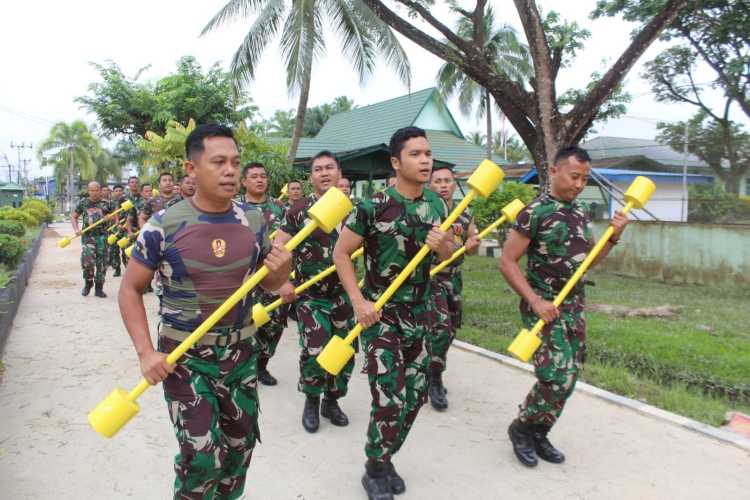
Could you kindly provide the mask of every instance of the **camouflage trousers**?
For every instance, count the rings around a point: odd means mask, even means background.
[[[446,369],[447,361],[447,355],[449,348],[456,336],[456,332],[460,326],[462,317],[462,300],[460,288],[456,286],[455,279],[438,277],[432,280],[432,299],[434,314],[434,325],[428,332],[425,338],[426,347],[430,358],[429,368],[431,374],[440,374]]]
[[[81,263],[83,279],[87,281],[93,281],[98,284],[103,284],[106,276],[107,258],[106,239],[106,235],[101,235],[91,236],[87,235],[82,240]]]
[[[583,367],[585,356],[586,325],[584,314],[583,300],[580,296],[570,299],[560,308],[561,316],[554,322],[545,326],[541,334],[542,342],[533,359],[537,381],[519,408],[519,417],[521,421],[536,424],[541,424],[551,428],[560,416],[567,400],[572,394],[580,371]],[[523,323],[526,328],[531,328],[538,318],[523,300],[520,307]]]
[[[365,356],[364,370],[367,374],[372,398],[365,451],[367,457],[379,461],[388,461],[403,445],[422,405],[426,402],[429,358],[424,345],[424,338],[432,325],[432,315],[429,304],[385,304],[380,322],[361,333]]]
[[[115,244],[113,245],[107,245],[107,260],[108,266],[115,270],[120,270],[121,266],[121,249]],[[121,237],[119,233],[117,233],[118,240]]]
[[[271,320],[257,330],[257,338],[260,344],[262,350],[259,356],[259,366],[264,368],[275,353],[277,347],[284,330],[287,325],[287,320],[290,308],[290,304],[283,304],[270,314]],[[260,288],[256,288],[253,293],[253,302],[266,306],[280,298],[278,296],[264,291]]]
[[[253,337],[225,347],[197,346],[189,349],[177,364],[176,370],[162,382],[165,396],[179,446],[179,452],[175,458],[174,498],[195,500],[216,499],[238,499],[243,493],[246,476],[256,441],[260,439],[258,424],[259,404],[257,389],[257,361],[260,347]],[[180,343],[164,337],[159,337],[160,352],[170,352]]]
[[[315,358],[321,352],[332,336],[345,337],[349,330],[354,327],[353,311],[347,295],[343,293],[333,297],[321,297],[303,296],[299,297],[295,304],[301,351],[299,363],[300,369],[300,378],[298,384],[298,390],[308,395],[319,395],[324,393],[332,398],[338,398],[346,395],[350,378],[354,368],[354,359],[353,357],[336,377],[328,373],[317,363]]]

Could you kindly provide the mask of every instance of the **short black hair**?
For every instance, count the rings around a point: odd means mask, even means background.
[[[251,169],[258,168],[260,168],[267,172],[265,165],[259,162],[250,162],[243,167],[242,174],[242,178],[245,178],[247,176],[247,172]]]
[[[555,156],[554,161],[554,165],[557,165],[561,162],[566,160],[571,157],[574,157],[577,161],[590,163],[591,159],[587,151],[584,149],[577,146],[568,146],[559,150]]]
[[[288,180],[287,186],[293,183],[296,183],[300,185],[301,188],[303,186],[302,181],[294,179],[289,181]]]
[[[180,184],[183,183],[186,178],[189,178],[189,175],[187,174],[185,174],[181,176],[180,180]]]
[[[136,176],[131,176],[128,178],[128,182],[133,179],[136,179],[134,180],[139,181],[139,178]]]
[[[404,147],[404,145],[409,139],[420,137],[427,138],[425,131],[419,127],[409,126],[397,130],[391,137],[389,145],[390,153],[391,157],[400,158],[400,154]]]
[[[336,166],[340,169],[340,163],[338,159],[334,153],[329,150],[322,150],[312,157],[311,162],[311,166],[317,159],[326,157],[330,158],[335,162]]]
[[[205,150],[204,139],[214,137],[225,137],[230,138],[238,145],[231,128],[223,125],[215,124],[203,124],[197,126],[187,137],[185,145],[187,158],[192,159],[196,154],[201,153]]]
[[[159,174],[158,181],[160,182],[162,177],[166,176],[170,176],[173,180],[174,178],[174,177],[172,173],[168,172],[164,171],[166,172],[162,172]]]
[[[438,171],[443,170],[448,170],[452,175],[455,179],[455,173],[452,166],[444,164],[436,166],[433,166],[433,167],[431,175]]]
[[[124,191],[124,186],[120,184],[116,184],[111,188],[114,190],[120,188],[118,189],[123,189]]]
[[[141,190],[142,190],[146,187],[152,187],[151,183],[144,183],[142,184],[141,185]]]

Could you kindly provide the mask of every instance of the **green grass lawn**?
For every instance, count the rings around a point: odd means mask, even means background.
[[[588,313],[588,358],[582,379],[595,385],[713,425],[721,424],[725,411],[736,409],[750,414],[750,289],[731,286],[698,286],[676,285],[593,272],[588,276],[596,285],[587,287],[587,303],[643,307],[669,305],[682,307],[680,314],[673,318],[620,318],[598,313]],[[464,266],[464,325],[458,333],[459,339],[503,353],[521,327],[518,300],[497,269],[495,259],[470,256]]]

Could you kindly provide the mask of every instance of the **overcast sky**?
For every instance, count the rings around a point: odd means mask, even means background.
[[[3,20],[0,38],[2,73],[0,80],[0,180],[7,180],[5,155],[15,167],[18,151],[11,148],[11,142],[37,145],[45,138],[53,122],[83,119],[91,125],[96,119],[81,110],[73,99],[86,93],[88,84],[99,76],[89,63],[113,60],[130,76],[146,64],[152,66],[141,78],[157,79],[173,71],[177,60],[184,55],[194,55],[205,68],[219,60],[226,68],[252,19],[239,21],[205,37],[198,36],[205,23],[225,4],[225,0],[133,0],[126,2],[83,0],[54,1],[26,0],[3,3],[0,13]],[[596,0],[557,2],[545,0],[540,2],[543,7],[558,9],[566,19],[575,20],[591,31],[592,36],[572,66],[562,71],[558,81],[558,95],[568,88],[585,86],[592,71],[605,69],[627,46],[633,25],[618,19],[588,20]],[[330,101],[340,95],[348,95],[360,106],[399,96],[409,92],[381,63],[372,78],[361,86],[346,60],[340,54],[336,37],[330,34],[327,38],[328,54],[317,62],[314,72],[309,106]],[[653,100],[648,83],[640,77],[643,63],[654,58],[666,45],[657,42],[645,54],[626,80],[626,88],[634,97],[625,117],[597,127],[598,135],[653,139],[657,120],[674,121],[685,119],[695,112],[690,106],[660,104]],[[286,92],[285,75],[276,44],[269,46],[250,93],[264,116],[270,117],[274,110],[295,108],[297,96]],[[412,91],[434,86],[435,76],[442,61],[402,37],[413,68]],[[509,0],[494,0],[498,21],[520,27],[513,3]],[[465,134],[483,128],[483,122],[460,115],[455,102],[448,104]],[[23,157],[32,159],[31,173],[39,173],[36,150],[23,149]],[[445,7],[441,5],[433,10],[445,24],[454,25]],[[709,70],[698,75],[701,83],[713,78]],[[717,94],[710,101],[719,105],[722,98]]]

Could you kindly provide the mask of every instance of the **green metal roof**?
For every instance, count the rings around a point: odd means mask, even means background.
[[[21,186],[17,184],[13,183],[0,183],[0,190],[3,191],[25,191],[25,189]]]

